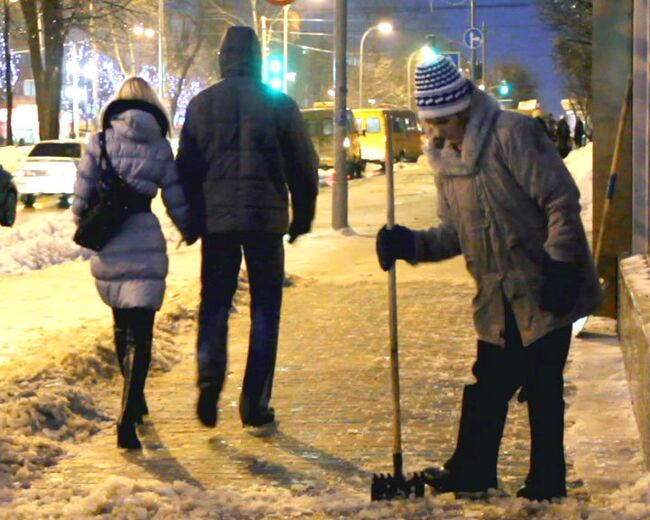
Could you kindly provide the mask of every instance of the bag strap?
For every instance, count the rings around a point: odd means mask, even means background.
[[[114,169],[107,152],[106,138],[105,131],[101,130],[98,135],[100,148],[100,153],[99,164],[101,172],[102,183],[109,185],[113,178],[118,176]]]

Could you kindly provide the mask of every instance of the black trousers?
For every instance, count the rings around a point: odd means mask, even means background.
[[[114,340],[117,357],[124,380],[121,415],[119,422],[141,420],[142,415],[148,413],[144,395],[144,389],[151,360],[153,329],[155,314],[154,310],[139,308],[118,309],[113,307],[114,327]]]
[[[527,347],[523,346],[519,330],[510,306],[506,302],[505,347],[481,341],[477,344],[477,359],[473,366],[473,373],[477,382],[464,388],[462,411],[456,450],[445,466],[461,478],[484,483],[491,487],[496,487],[498,453],[508,409],[508,402],[520,388],[520,400],[527,400],[531,438],[530,466],[526,484],[560,492],[566,489],[566,469],[563,445],[564,422],[563,375],[571,340],[571,326],[556,329]]]
[[[265,412],[268,407],[271,397],[278,342],[284,274],[284,251],[281,235],[266,233],[215,233],[204,236],[202,240],[201,302],[199,314],[198,355],[198,386],[213,385],[221,386],[225,377],[227,357],[228,316],[237,287],[242,254],[246,263],[250,294],[251,325],[247,363],[240,404],[240,413],[247,416]],[[249,417],[242,416],[245,422]]]

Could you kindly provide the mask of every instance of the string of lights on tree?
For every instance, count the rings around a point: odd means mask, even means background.
[[[62,110],[72,110],[74,94],[74,79],[78,77],[77,93],[81,118],[89,120],[95,119],[99,111],[113,96],[126,77],[115,60],[99,52],[96,58],[92,46],[87,43],[80,43],[75,46],[69,45],[65,46],[64,85],[62,100]],[[182,92],[178,98],[176,112],[173,117],[174,125],[182,124],[187,106],[192,97],[202,90],[204,86],[200,80],[184,81]],[[151,84],[155,90],[158,85],[158,72],[156,67],[151,65],[143,65],[136,74]],[[172,74],[165,74],[165,84],[167,88],[166,96],[169,100],[174,96],[181,80]],[[97,99],[93,99],[93,81],[98,81],[98,86],[96,90]],[[76,60],[74,54],[76,50]]]

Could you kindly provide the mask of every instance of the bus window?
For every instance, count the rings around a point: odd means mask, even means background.
[[[379,118],[374,117],[370,117],[366,119],[366,129],[367,133],[378,133],[381,131],[381,127]]]

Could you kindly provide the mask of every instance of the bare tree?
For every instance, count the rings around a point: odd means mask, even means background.
[[[494,76],[492,84],[496,84],[501,81],[506,81],[509,85],[511,90],[509,97],[513,100],[515,108],[518,102],[530,99],[536,99],[538,95],[537,78],[535,74],[527,68],[518,62],[515,61],[499,62],[494,69]]]
[[[127,8],[131,0],[94,0],[95,11],[91,14],[87,0],[19,0],[25,24],[33,74],[35,84],[39,123],[39,132],[41,139],[57,138],[59,134],[59,114],[61,98],[64,46],[67,35],[72,27],[83,25],[93,18],[103,17]]]
[[[592,56],[592,26],[593,4],[592,0],[536,0],[542,17],[556,33],[553,53],[558,68],[564,76],[568,94],[585,114],[589,114],[592,95],[591,84]]]

